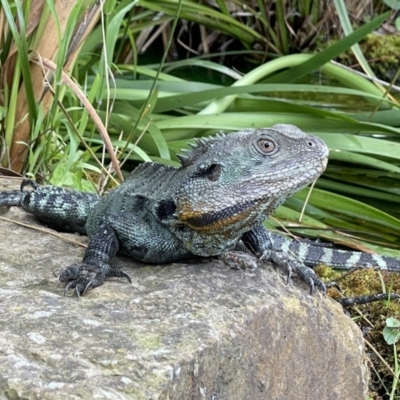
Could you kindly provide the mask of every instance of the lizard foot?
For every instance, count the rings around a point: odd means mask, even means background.
[[[233,269],[253,269],[257,268],[257,259],[252,255],[241,251],[237,251],[231,250],[233,251],[227,251],[220,255],[218,258]]]
[[[68,282],[65,288],[64,297],[69,289],[75,289],[76,293],[78,297],[85,295],[88,290],[95,288],[103,284],[107,276],[108,277],[125,277],[131,284],[131,280],[128,274],[121,270],[112,268],[108,265],[100,267],[82,263],[80,264],[74,264],[64,269],[58,274],[58,282]]]
[[[322,280],[315,274],[314,270],[302,264],[294,266],[291,270],[294,272],[308,285],[310,290],[310,294],[313,294],[315,288],[319,289],[324,296],[326,293],[326,287]],[[288,281],[290,278],[290,271],[288,274]]]
[[[272,251],[268,251],[265,256],[261,256],[261,259],[265,258],[273,262],[283,269],[287,272],[287,282],[289,282],[291,277],[292,272],[296,273],[308,286],[310,290],[310,294],[313,294],[315,288],[319,289],[325,296],[326,292],[326,287],[324,283],[319,278],[315,273],[314,270],[306,266],[296,258],[288,254],[283,254],[282,252]]]

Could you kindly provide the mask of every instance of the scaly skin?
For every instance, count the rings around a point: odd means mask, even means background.
[[[185,155],[180,156],[182,165],[179,169],[154,163],[145,163],[136,168],[125,182],[102,198],[95,195],[66,190],[52,186],[40,187],[30,181],[24,181],[20,191],[0,192],[0,206],[19,206],[59,231],[76,231],[90,235],[90,242],[81,263],[67,267],[59,274],[59,281],[67,283],[66,289],[74,289],[78,295],[84,295],[89,290],[102,284],[108,275],[129,278],[125,272],[111,268],[110,261],[118,251],[146,263],[168,263],[193,256],[206,257],[217,256],[240,267],[253,267],[257,265],[255,258],[242,250],[246,247],[260,257],[274,262],[290,273],[295,272],[308,284],[311,290],[316,287],[325,293],[325,286],[314,273],[293,253],[275,247],[270,235],[262,226],[262,222],[281,204],[294,193],[308,185],[322,174],[327,164],[328,148],[321,139],[306,134],[294,126],[280,124],[270,128],[250,129],[206,139],[199,139]],[[33,191],[24,191],[24,186],[31,184]]]

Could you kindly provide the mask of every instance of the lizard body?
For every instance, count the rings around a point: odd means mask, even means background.
[[[60,231],[77,232],[90,235],[90,242],[81,263],[72,265],[60,271],[59,280],[67,283],[66,289],[75,289],[78,296],[102,284],[108,276],[129,277],[125,272],[111,267],[110,262],[118,251],[146,263],[166,263],[192,257],[219,257],[226,262],[233,262],[242,267],[255,267],[257,262],[248,254],[249,250],[259,257],[273,261],[288,272],[295,271],[312,289],[316,287],[325,293],[325,286],[306,264],[313,266],[322,262],[329,252],[337,252],[342,261],[342,268],[349,268],[361,260],[367,268],[375,265],[400,272],[400,260],[390,258],[323,248],[290,240],[269,232],[262,226],[264,219],[289,197],[319,177],[327,165],[328,149],[322,139],[306,134],[294,126],[279,124],[270,128],[250,129],[200,140],[184,155],[179,156],[182,166],[177,168],[151,163],[144,163],[137,167],[122,184],[103,197],[97,195],[67,190],[53,186],[40,187],[33,181],[23,181],[20,191],[0,192],[0,206],[19,206],[50,226]],[[335,266],[335,255],[330,255],[331,265]],[[25,191],[24,186],[32,185],[33,191]]]

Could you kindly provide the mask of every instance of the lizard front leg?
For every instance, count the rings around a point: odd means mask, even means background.
[[[179,240],[153,217],[144,218],[131,212],[122,213],[114,212],[104,217],[98,225],[91,226],[89,231],[91,239],[81,264],[69,266],[59,274],[59,282],[68,282],[66,289],[75,289],[78,296],[84,295],[87,291],[103,284],[107,277],[124,277],[131,283],[130,277],[125,272],[111,267],[110,262],[117,252],[127,255],[142,262],[156,264],[179,260],[191,255]]]
[[[85,295],[88,290],[102,285],[107,277],[124,277],[131,283],[130,276],[123,271],[110,267],[110,260],[115,256],[119,248],[119,242],[115,231],[106,218],[98,227],[95,233],[91,238],[83,259],[81,263],[71,265],[60,272],[58,279],[61,282],[69,282],[65,288],[65,292],[70,289],[75,289],[78,296]]]
[[[292,272],[296,273],[309,287],[312,294],[316,286],[324,295],[326,292],[326,288],[324,284],[317,276],[313,270],[305,265],[299,258],[289,251],[285,252],[279,249],[274,248],[273,242],[268,231],[264,227],[260,225],[245,233],[242,238],[243,243],[257,255],[261,261],[263,259],[273,262],[287,272],[288,280],[289,282]]]

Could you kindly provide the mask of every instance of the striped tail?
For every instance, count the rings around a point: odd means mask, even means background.
[[[272,243],[274,249],[293,253],[307,266],[313,267],[324,264],[336,269],[348,270],[354,268],[377,268],[380,270],[385,270],[400,273],[400,259],[394,257],[384,256],[377,254],[372,254],[355,251],[342,250],[326,247],[322,245],[314,244],[307,242],[301,242],[289,239],[281,235],[271,234]]]
[[[82,234],[86,234],[86,222],[90,213],[97,205],[101,199],[100,195],[68,190],[53,186],[46,186],[42,187],[30,180],[24,180],[21,184],[21,191],[16,191],[0,192],[0,206],[16,206],[21,208],[52,228],[64,232],[77,232]],[[34,190],[28,191],[24,190],[25,186],[30,186]]]

